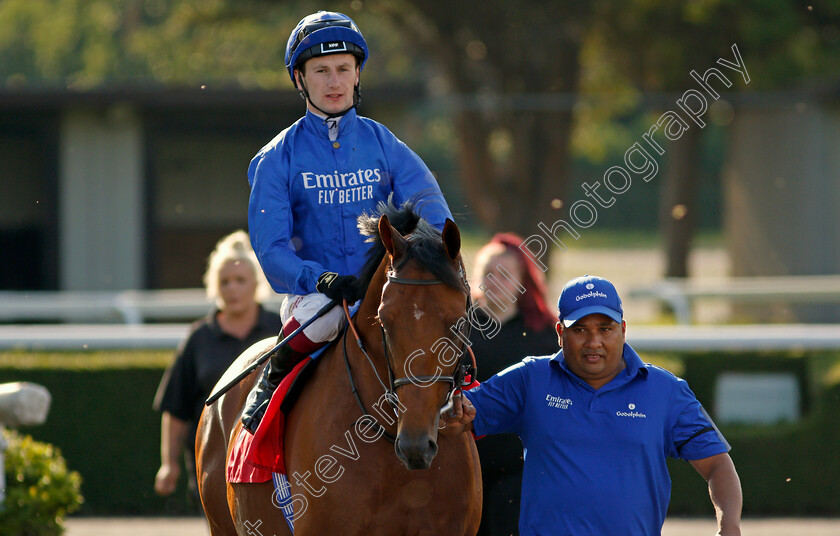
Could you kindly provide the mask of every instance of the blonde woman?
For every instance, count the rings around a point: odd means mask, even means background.
[[[282,327],[280,316],[263,308],[260,303],[269,296],[271,290],[260,268],[246,232],[239,230],[223,238],[209,257],[204,282],[208,298],[214,301],[214,306],[208,316],[195,322],[191,327],[190,333],[178,349],[173,363],[164,374],[154,401],[155,409],[162,412],[161,435],[161,466],[157,473],[154,488],[159,495],[168,496],[176,489],[181,470],[178,456],[184,451],[190,496],[197,500],[194,445],[197,422],[206,399],[219,378],[238,355],[254,343],[264,338],[275,336]]]

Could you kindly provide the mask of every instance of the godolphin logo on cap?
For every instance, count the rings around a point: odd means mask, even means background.
[[[562,290],[558,303],[559,317],[565,327],[569,327],[583,317],[593,314],[603,314],[621,324],[623,317],[623,310],[620,298],[613,284],[607,280],[599,277],[587,275],[569,281]]]

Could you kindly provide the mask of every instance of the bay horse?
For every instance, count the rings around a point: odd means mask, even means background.
[[[457,225],[448,219],[441,233],[419,218],[410,203],[399,209],[381,202],[380,215],[359,217],[359,228],[374,243],[359,279],[368,286],[352,323],[360,342],[354,342],[347,329],[321,356],[304,389],[286,417],[284,445],[290,495],[305,499],[295,504],[294,534],[300,536],[333,534],[383,536],[475,536],[481,516],[481,478],[477,451],[471,434],[438,435],[440,412],[458,384],[465,336],[456,336],[467,314],[469,291],[460,254],[461,239]],[[196,440],[197,473],[201,499],[213,536],[292,534],[273,499],[274,487],[271,481],[260,484],[228,483],[224,475],[227,453],[241,426],[239,419],[247,395],[261,370],[257,370],[202,412]],[[245,352],[252,354],[239,370],[274,345],[274,339],[267,339]]]

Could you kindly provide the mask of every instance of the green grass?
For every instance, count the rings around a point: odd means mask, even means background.
[[[0,352],[0,368],[31,369],[54,369],[77,370],[143,368],[150,368],[155,369],[168,366],[173,358],[175,352],[167,350],[128,350],[124,351],[59,352],[42,352],[10,351]]]

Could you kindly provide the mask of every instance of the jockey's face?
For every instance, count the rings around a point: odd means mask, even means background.
[[[222,310],[232,314],[240,314],[246,311],[254,305],[256,300],[255,296],[257,287],[257,281],[252,268],[247,262],[231,260],[225,263],[220,270],[218,278],[219,283],[218,294],[222,302]]]
[[[311,101],[307,100],[307,106],[313,113],[320,113],[311,104],[315,105],[326,113],[340,113],[350,108],[353,104],[354,88],[359,82],[359,69],[356,58],[351,54],[330,54],[309,59],[305,63],[302,70],[295,71],[299,87],[306,87]]]

